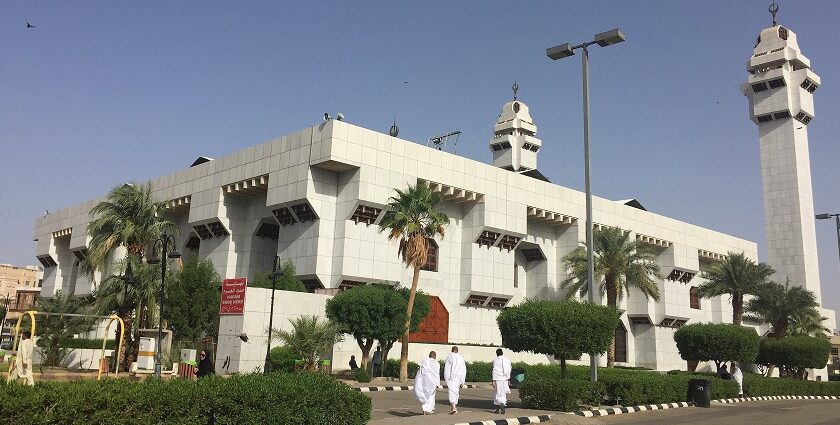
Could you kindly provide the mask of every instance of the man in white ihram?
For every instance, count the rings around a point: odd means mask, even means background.
[[[24,331],[21,336],[21,340],[18,346],[17,355],[15,361],[15,366],[9,376],[8,381],[13,382],[17,382],[18,379],[24,379],[26,384],[27,385],[34,386],[32,359],[34,344],[31,338],[31,333],[28,331]]]
[[[738,391],[739,396],[743,396],[743,374],[741,370],[734,361],[733,363],[732,361],[731,378],[739,385],[739,393]]]
[[[509,359],[504,356],[501,349],[497,349],[496,352],[497,357],[492,361],[492,383],[495,390],[494,403],[497,407],[494,412],[504,414],[506,409],[507,395],[511,392],[509,388],[509,382],[511,374],[511,363]]]
[[[431,351],[428,358],[421,363],[415,378],[414,387],[414,392],[416,397],[421,403],[421,407],[424,415],[429,415],[434,412],[435,404],[435,394],[437,389],[442,387],[440,384],[440,365],[437,361],[435,352]]]
[[[451,407],[450,414],[457,413],[457,405],[459,400],[460,390],[461,386],[465,383],[466,373],[466,368],[464,359],[458,352],[458,347],[453,345],[451,352],[447,357],[445,361],[444,374],[444,378],[447,384],[448,392],[448,397]]]

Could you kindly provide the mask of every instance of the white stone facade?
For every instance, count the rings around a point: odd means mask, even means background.
[[[758,126],[763,188],[765,227],[768,254],[767,263],[777,271],[773,279],[783,284],[788,279],[792,285],[803,286],[815,293],[817,300],[822,303],[817,250],[808,140],[808,126],[815,114],[813,96],[822,81],[810,68],[810,60],[800,52],[795,33],[782,26],[776,25],[761,31],[747,66],[749,74],[748,81],[740,87],[749,100],[750,117]],[[827,327],[834,328],[834,310],[823,309]]]
[[[223,278],[254,277],[256,272],[269,270],[274,255],[293,262],[300,278],[310,287],[327,289],[373,281],[409,284],[412,276],[397,257],[397,246],[377,230],[384,206],[395,189],[425,181],[445,197],[441,209],[452,218],[444,239],[438,241],[436,271],[421,271],[420,289],[440,298],[449,313],[449,343],[499,344],[501,340],[495,320],[502,307],[518,303],[526,297],[556,298],[565,294],[558,284],[567,276],[560,259],[584,241],[585,194],[542,180],[528,168],[536,166],[536,151],[531,149],[514,162],[521,173],[440,151],[340,121],[331,120],[215,160],[210,160],[152,181],[155,196],[170,206],[166,214],[179,225],[178,248],[184,254],[211,259]],[[595,226],[616,226],[627,230],[631,237],[653,247],[665,278],[657,282],[663,299],[655,304],[634,290],[622,302],[622,326],[627,332],[627,364],[664,370],[685,368],[672,338],[675,328],[686,322],[731,322],[731,307],[726,297],[700,301],[700,309],[690,307],[690,289],[700,283],[699,272],[728,252],[743,252],[756,259],[756,243],[669,218],[621,202],[595,197],[593,206]],[[92,282],[77,273],[76,260],[83,257],[87,241],[88,213],[100,198],[41,217],[36,223],[37,256],[45,267],[43,294],[49,295],[60,289],[81,294],[89,293],[101,276]],[[540,147],[526,106],[520,103],[516,126],[496,125],[496,131],[515,131],[530,125],[533,131],[513,135],[511,147],[522,150],[526,143]],[[503,106],[512,110],[514,101]]]

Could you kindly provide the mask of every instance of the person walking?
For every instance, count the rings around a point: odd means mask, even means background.
[[[497,349],[496,352],[497,357],[492,361],[492,383],[495,390],[494,403],[497,407],[494,412],[504,414],[506,409],[507,395],[511,392],[509,388],[509,384],[512,366],[510,360],[504,356],[502,349]]]
[[[448,397],[451,407],[450,414],[457,413],[457,405],[459,400],[460,390],[465,382],[466,374],[466,367],[464,359],[458,352],[458,346],[453,346],[450,353],[445,360],[444,374],[444,378],[447,384],[448,393]]]
[[[21,340],[19,343],[15,361],[14,369],[11,372],[8,379],[9,382],[16,382],[20,379],[24,379],[26,385],[34,386],[34,379],[32,369],[32,359],[34,347],[34,343],[31,338],[31,331],[24,331],[21,335]]]
[[[731,369],[731,378],[738,384],[739,390],[739,396],[743,396],[743,374],[741,370],[733,361]]]
[[[415,378],[414,387],[414,392],[416,397],[421,403],[421,407],[424,415],[434,414],[436,389],[443,387],[440,384],[440,365],[437,361],[435,352],[431,351],[428,358],[422,362]]]

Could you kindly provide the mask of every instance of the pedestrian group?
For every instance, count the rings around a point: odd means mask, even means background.
[[[414,383],[414,393],[417,399],[421,404],[421,408],[424,415],[434,414],[436,391],[443,388],[440,383],[440,365],[436,358],[436,352],[431,351],[426,359],[421,362]],[[464,359],[458,352],[458,346],[453,346],[444,363],[444,380],[447,386],[448,398],[451,407],[449,414],[456,414],[461,388],[465,385],[466,373],[466,364]],[[496,349],[496,357],[492,363],[492,382],[495,394],[494,399],[495,413],[505,414],[507,396],[510,392],[511,366],[510,360],[504,356],[502,349]]]

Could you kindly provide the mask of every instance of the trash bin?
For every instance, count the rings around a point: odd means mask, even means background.
[[[525,370],[521,368],[514,368],[511,372],[510,387],[515,389],[519,388],[519,385],[524,381],[525,377]]]
[[[710,407],[711,397],[711,381],[706,379],[690,379],[688,387],[688,399],[687,401],[697,407]]]

